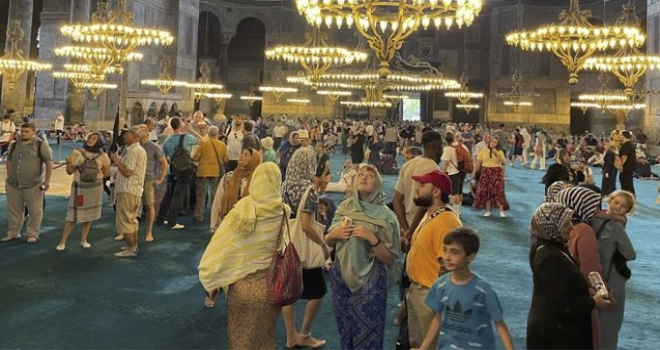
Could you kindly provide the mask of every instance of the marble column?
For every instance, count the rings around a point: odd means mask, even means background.
[[[40,17],[41,21],[39,47],[39,60],[53,63],[53,70],[62,70],[62,66],[67,60],[54,55],[54,48],[68,43],[69,39],[62,35],[59,29],[61,26],[69,22],[69,4],[70,0],[53,0],[45,2]],[[56,111],[66,112],[66,92],[68,81],[64,79],[54,79],[51,71],[46,71],[37,73],[36,80],[35,103],[34,113],[36,119],[52,119]],[[65,119],[69,115],[65,112]]]
[[[68,123],[78,123],[85,120],[84,110],[86,98],[88,94],[86,88],[79,92],[73,84],[68,84],[66,90],[66,106],[65,117]],[[80,23],[89,21],[90,9],[90,0],[70,0],[70,21],[73,23]]]
[[[33,0],[10,0],[8,14],[8,24],[13,20],[20,20],[20,26],[24,34],[22,41],[19,43],[19,47],[23,52],[23,57],[27,59],[30,55],[30,42],[32,27],[32,20],[34,4]],[[27,72],[19,77],[11,90],[7,81],[3,78],[2,89],[2,98],[0,104],[6,110],[12,109],[18,112],[17,114],[23,114],[26,102],[27,80]],[[8,48],[10,44],[8,40],[5,47]]]

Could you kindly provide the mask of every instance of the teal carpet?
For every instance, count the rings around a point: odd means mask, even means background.
[[[54,249],[59,239],[66,211],[66,199],[49,196],[40,241],[30,246],[23,240],[0,244],[0,348],[61,348],[94,349],[127,348],[138,349],[227,348],[224,303],[221,297],[214,309],[204,309],[203,292],[197,278],[197,266],[208,239],[206,224],[196,224],[189,217],[181,220],[187,230],[171,231],[159,226],[155,228],[156,243],[140,245],[140,255],[135,259],[122,260],[112,256],[122,245],[112,240],[115,234],[113,209],[107,205],[102,219],[94,224],[90,236],[91,249],[85,250],[79,246],[80,228],[75,229],[64,252],[58,252]],[[525,327],[531,292],[531,275],[528,265],[528,225],[531,214],[541,201],[543,188],[539,182],[542,172],[516,168],[507,168],[507,195],[512,207],[507,218],[486,218],[469,208],[464,209],[463,223],[481,232],[482,248],[472,269],[491,282],[500,298],[517,349],[525,346]],[[633,276],[628,285],[628,296],[625,320],[620,336],[620,349],[653,349],[660,345],[660,298],[660,283],[657,278],[659,250],[657,220],[660,207],[654,204],[658,182],[636,181],[636,188],[639,195],[639,212],[629,220],[629,232],[639,258],[630,264]],[[328,340],[327,349],[337,349],[339,344],[329,293],[312,328],[314,336]],[[392,285],[390,289],[385,347],[393,350],[398,330],[392,322],[397,312],[398,287]],[[3,195],[0,199],[0,226],[7,227],[6,201]],[[391,199],[397,176],[385,176],[386,192]],[[333,174],[337,174],[344,158],[342,154],[332,157]],[[284,349],[284,328],[281,319],[278,325],[278,345]],[[303,307],[299,307],[298,325]]]

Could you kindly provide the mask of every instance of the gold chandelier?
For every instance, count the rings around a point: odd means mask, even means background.
[[[287,98],[287,103],[298,104],[308,104],[311,102],[310,99],[296,98],[289,98],[288,100]]]
[[[100,82],[89,82],[81,84],[82,87],[88,89],[95,99],[99,98],[98,97],[103,91],[112,89],[116,89],[118,88],[117,84],[112,84]]]
[[[319,95],[326,96],[332,101],[332,105],[335,105],[337,100],[341,97],[345,97],[352,96],[353,93],[351,91],[336,89],[331,89],[329,90],[318,90],[315,92]]]
[[[256,86],[252,86],[248,95],[241,95],[240,98],[242,100],[248,101],[248,102],[251,108],[252,107],[256,101],[263,101],[263,97],[261,96],[257,96],[255,92],[258,88]]]
[[[82,60],[88,64],[91,69],[91,73],[98,74],[106,74],[110,70],[114,74],[119,74],[123,73],[123,68],[114,64],[112,52],[108,49],[103,47],[79,46],[63,46],[54,49],[55,56],[73,58]],[[132,52],[123,54],[122,60],[126,62],[131,61],[137,61],[142,60],[143,54],[136,52]]]
[[[568,69],[569,75],[569,83],[574,86],[578,81],[578,73],[584,66],[585,60],[593,55],[598,50],[602,51],[607,49],[624,48],[630,46],[638,47],[644,44],[645,36],[638,28],[618,25],[609,27],[596,27],[589,22],[592,13],[588,10],[581,10],[579,6],[579,0],[570,0],[569,9],[561,12],[559,16],[560,24],[544,25],[531,31],[517,31],[507,34],[506,39],[508,44],[518,46],[523,50],[530,51],[541,51],[545,50],[552,51]]]
[[[648,69],[654,70],[660,66],[660,56],[653,56],[642,53],[637,47],[631,46],[627,46],[618,50],[614,55],[588,58],[585,63],[585,69],[594,69],[614,74],[625,87],[625,95],[631,99],[634,94],[634,88],[639,79],[645,74]],[[624,7],[623,15],[618,19],[616,24],[622,26],[627,25],[640,28],[640,19],[636,16],[634,2],[631,0]]]
[[[360,101],[341,101],[340,104],[349,107],[349,109],[355,107],[381,108],[390,108],[392,107],[392,103],[388,101],[376,101],[365,99],[364,99]]]
[[[174,41],[174,37],[167,31],[134,26],[133,21],[134,15],[126,9],[128,0],[117,0],[117,8],[113,11],[108,11],[107,1],[102,1],[105,5],[99,5],[99,9],[93,19],[92,23],[73,24],[62,26],[60,32],[74,41],[103,47],[108,50],[113,64],[119,67],[125,62],[125,58],[139,46],[152,45],[169,45]]]
[[[188,87],[195,89],[195,98],[198,102],[202,96],[203,97],[210,93],[213,90],[220,90],[225,87],[221,84],[211,83],[211,79],[210,77],[211,73],[211,69],[209,65],[208,61],[204,61],[201,65],[199,71],[201,75],[197,82],[191,84],[187,84]]]
[[[84,72],[76,71],[65,66],[65,71],[56,71],[52,73],[53,77],[59,79],[68,79],[75,87],[77,92],[80,93],[85,88],[85,84],[95,82],[100,82],[105,79],[105,75],[100,75],[89,72]]]
[[[495,97],[499,99],[505,99],[504,104],[505,105],[514,107],[514,112],[518,112],[520,106],[532,106],[532,102],[528,101],[524,101],[523,99],[536,98],[541,96],[535,93],[531,93],[523,92],[520,86],[520,82],[521,78],[520,73],[518,67],[512,76],[512,80],[513,84],[511,91],[506,93],[496,93]]]
[[[279,103],[280,100],[282,96],[288,93],[297,93],[298,89],[293,87],[289,87],[283,86],[279,83],[278,86],[261,86],[257,89],[262,92],[267,92],[273,94],[277,103]]]
[[[20,28],[20,20],[11,20],[6,32],[8,45],[5,49],[5,54],[0,59],[0,72],[3,76],[4,81],[6,82],[9,90],[13,90],[15,84],[19,77],[28,71],[44,71],[52,69],[51,64],[25,59],[23,56],[23,51],[18,47],[25,35],[24,31]]]
[[[308,23],[318,27],[324,24],[329,28],[334,24],[339,28],[346,24],[349,29],[354,23],[361,35],[365,37],[380,63],[378,71],[378,76],[385,77],[390,73],[389,63],[396,53],[402,46],[404,41],[421,26],[425,29],[433,23],[437,29],[444,25],[449,29],[455,22],[459,28],[463,25],[471,25],[483,6],[483,0],[295,0],[299,13],[305,17]]]
[[[159,64],[161,69],[161,73],[158,79],[153,80],[149,79],[145,80],[141,80],[141,85],[152,86],[156,86],[162,95],[167,95],[172,88],[177,87],[187,87],[188,83],[186,82],[173,80],[169,72],[170,68],[171,62],[169,55],[164,55]]]
[[[306,76],[312,83],[311,89],[316,92],[317,84],[321,75],[327,72],[332,65],[347,65],[356,62],[365,62],[369,56],[365,53],[357,51],[352,51],[342,47],[332,47],[327,44],[327,34],[321,32],[318,27],[314,27],[311,33],[306,34],[306,42],[301,45],[279,45],[265,51],[265,56],[269,59],[274,59],[283,60],[292,63],[299,63],[305,71],[298,74],[301,76]]]
[[[458,100],[457,108],[463,108],[468,114],[476,105],[478,110],[479,105],[470,103],[472,98],[477,99],[483,98],[483,93],[470,92],[467,86],[468,78],[467,74],[464,70],[459,80],[461,84],[459,91],[453,91],[445,93],[445,97],[454,98]]]

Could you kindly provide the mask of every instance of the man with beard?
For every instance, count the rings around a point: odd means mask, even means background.
[[[452,192],[451,180],[448,175],[437,169],[423,175],[413,175],[412,179],[416,182],[414,204],[427,211],[412,236],[411,247],[407,257],[407,271],[411,284],[406,298],[408,313],[409,341],[412,348],[420,348],[435,313],[425,303],[430,288],[438,277],[445,273],[442,265],[443,247],[444,236],[455,229],[463,226],[460,220],[448,206],[449,196]],[[430,345],[429,350],[437,347],[435,343]]]

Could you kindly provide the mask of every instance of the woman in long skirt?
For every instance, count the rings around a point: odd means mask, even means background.
[[[91,246],[87,238],[93,221],[97,220],[101,217],[103,204],[103,179],[110,175],[110,167],[111,163],[107,154],[103,152],[105,141],[103,137],[100,133],[90,133],[81,150],[74,150],[67,160],[66,170],[69,175],[74,175],[74,179],[71,186],[71,191],[68,204],[68,209],[62,236],[59,243],[56,248],[59,252],[66,249],[66,242],[71,232],[77,223],[82,224],[82,233],[80,245],[84,248],[90,248]],[[95,182],[81,181],[81,171],[80,167],[84,164],[85,159],[93,159],[98,169]]]
[[[477,189],[476,196],[472,207],[477,209],[486,208],[486,212],[483,216],[491,216],[491,205],[496,204],[500,212],[499,217],[505,217],[504,211],[510,209],[505,195],[504,174],[504,169],[506,162],[506,157],[500,147],[498,138],[494,137],[490,141],[489,148],[481,151],[477,157],[477,161],[474,167],[472,176],[476,179],[476,173],[481,168],[481,175]]]

